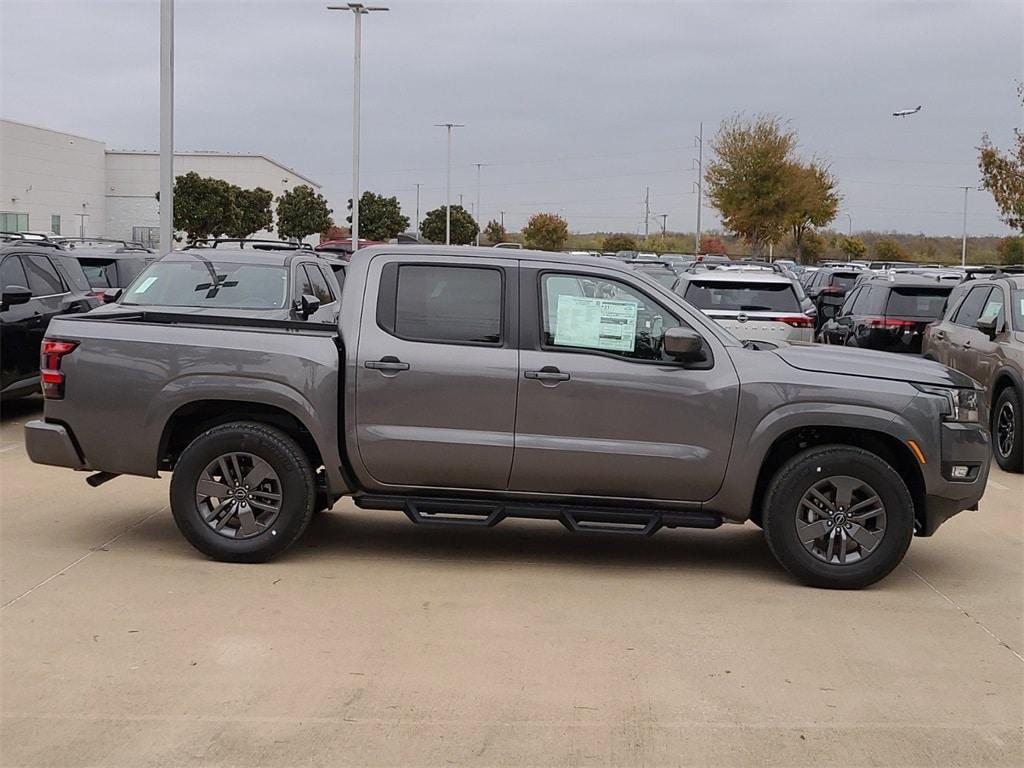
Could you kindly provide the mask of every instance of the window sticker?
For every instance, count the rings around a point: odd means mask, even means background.
[[[1019,311],[1022,316],[1024,316],[1024,298],[1019,299]]]
[[[1003,306],[1001,298],[996,300],[990,300],[987,304],[981,316],[984,319],[997,318],[1002,310]]]
[[[158,279],[157,276],[151,276],[144,279],[139,286],[135,289],[134,293],[143,293]]]
[[[560,295],[558,299],[556,319],[555,345],[593,348],[610,351],[633,352],[635,348],[638,305],[634,302],[575,296]]]

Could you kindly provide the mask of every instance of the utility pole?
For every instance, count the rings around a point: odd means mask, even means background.
[[[451,207],[451,172],[452,150],[452,129],[458,127],[464,127],[463,124],[446,123],[442,124],[435,124],[435,127],[445,127],[447,130],[447,159],[446,182],[446,245],[450,245],[451,223],[450,209]]]
[[[646,188],[644,206],[645,204],[644,233],[645,240],[649,237],[649,219],[650,215],[649,192],[649,186]]]
[[[663,246],[666,238],[667,214],[663,213],[664,214],[657,214],[656,218],[661,217],[662,221],[661,227]]]
[[[500,211],[500,224],[502,229],[504,229],[504,217],[505,213],[504,211]]]
[[[703,124],[701,120],[699,127],[699,133],[696,139],[697,147],[699,151],[698,156],[697,203],[696,214],[695,255],[700,253],[701,227],[702,192],[703,178]]]
[[[481,169],[484,165],[481,163],[476,163],[477,175],[477,184],[476,205],[475,209],[478,229],[475,240],[475,243],[478,247],[480,243],[480,231],[482,228],[482,221],[480,204],[481,186]]]
[[[419,240],[420,234],[420,193],[421,183],[416,183],[416,205],[415,228],[416,239]]]
[[[966,266],[967,238],[967,216],[968,196],[969,186],[964,186],[963,228],[962,241],[961,266]]]
[[[159,243],[162,252],[166,253],[173,249],[173,149],[174,145],[173,138],[174,13],[174,0],[161,0],[160,7],[160,139],[159,184],[160,194],[159,217]],[[80,227],[84,238],[84,213]]]
[[[361,3],[350,3],[343,5],[327,6],[327,10],[344,10],[354,12],[354,51],[353,74],[354,85],[353,96],[352,170],[352,216],[351,239],[353,252],[359,248],[359,162],[360,140],[360,109],[361,63],[361,22],[362,16],[375,11],[388,11],[388,7],[378,6],[367,6]]]

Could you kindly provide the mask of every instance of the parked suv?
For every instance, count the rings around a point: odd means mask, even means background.
[[[818,340],[825,343],[874,349],[882,351],[921,353],[924,328],[941,316],[953,286],[931,277],[895,276],[871,276],[861,281],[846,297],[837,315],[825,321],[818,334]]]
[[[827,319],[836,314],[838,307],[847,294],[854,286],[864,270],[847,267],[820,267],[803,283],[807,295],[815,307],[817,314],[817,328],[821,326]]]
[[[734,271],[730,268],[722,268],[713,271],[682,274],[673,289],[687,301],[743,339],[760,340],[812,341],[814,320],[801,306],[801,293],[794,281],[778,273],[768,270]]]
[[[995,459],[1005,471],[1024,472],[1024,426],[1021,421],[1024,410],[1024,276],[998,276],[991,279],[970,280],[957,287],[950,296],[945,314],[940,321],[930,326],[925,334],[923,352],[926,358],[938,361],[967,374],[983,385],[989,409]]]
[[[85,312],[99,305],[99,300],[92,296],[88,282],[79,264],[56,244],[40,240],[8,237],[0,241],[0,286],[3,290],[0,310],[0,366],[3,375],[0,381],[0,397],[5,399],[33,394],[40,389],[39,350],[50,320],[57,315]]]
[[[149,249],[134,243],[124,241],[101,239],[72,239],[68,238],[60,242],[81,265],[94,294],[102,301],[110,294],[111,289],[124,289],[151,263],[159,257]]]

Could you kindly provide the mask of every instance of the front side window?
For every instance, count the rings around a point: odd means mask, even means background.
[[[281,266],[215,262],[197,259],[196,261],[162,261],[153,263],[139,275],[125,294],[121,303],[129,305],[175,306],[239,309],[280,309],[286,306],[288,275],[287,269]]]
[[[585,295],[580,279],[574,275],[549,273],[541,276],[542,347],[554,349],[569,348],[602,352],[633,360],[667,362],[676,362],[663,351],[664,329],[681,325],[678,318],[643,293],[617,280],[597,278],[591,280],[596,287],[595,296]]]
[[[991,286],[981,286],[973,288],[961,305],[955,316],[954,323],[961,326],[974,327],[981,314],[991,290]]]
[[[999,328],[1004,317],[1004,298],[1002,290],[996,286],[991,292],[987,299],[983,308],[979,319],[996,319],[996,329]]]
[[[381,297],[378,304],[378,322],[384,330],[406,340],[442,343],[499,345],[502,339],[501,330],[503,311],[503,287],[502,272],[495,268],[407,265],[387,265],[381,283],[383,289],[394,280],[394,299]]]
[[[35,254],[31,254],[21,257],[28,276],[29,286],[35,296],[55,295],[65,293],[66,289],[54,266],[46,256]]]

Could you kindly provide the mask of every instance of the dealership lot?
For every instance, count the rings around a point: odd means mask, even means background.
[[[2,591],[2,765],[587,765],[863,765],[1019,765],[1022,755],[1021,713],[1024,709],[1024,478],[994,468],[980,512],[961,513],[930,539],[916,539],[904,563],[886,580],[862,592],[837,592],[799,587],[774,563],[757,529],[748,524],[717,531],[665,530],[651,539],[572,535],[553,523],[512,521],[490,531],[412,527],[400,513],[359,511],[346,502],[316,519],[298,545],[268,566],[239,566],[206,561],[181,538],[167,510],[167,479],[121,478],[94,491],[79,474],[29,463],[22,446],[21,425],[41,412],[40,400],[5,403],[0,446]]]

